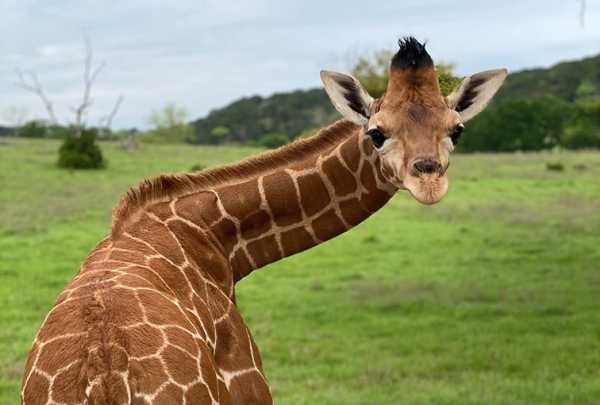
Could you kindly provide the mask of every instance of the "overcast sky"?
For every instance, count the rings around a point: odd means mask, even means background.
[[[584,28],[579,25],[579,0],[460,1],[404,0],[370,2],[349,0],[338,1],[308,0],[297,1],[179,0],[172,2],[148,0],[103,1],[99,0],[2,0],[0,7],[2,22],[0,26],[0,114],[11,106],[24,106],[32,116],[46,117],[38,98],[15,87],[15,68],[36,70],[63,121],[72,118],[69,107],[77,104],[82,92],[83,32],[87,32],[93,43],[97,61],[107,62],[93,90],[94,105],[88,120],[93,125],[108,111],[118,96],[123,95],[124,101],[114,127],[145,127],[148,114],[169,102],[174,102],[186,108],[193,119],[240,97],[320,86],[319,70],[323,68],[348,70],[352,56],[382,48],[395,49],[397,37],[410,34],[429,43],[428,48],[436,61],[456,62],[458,74],[467,74],[488,68],[505,67],[512,71],[530,67],[547,66],[566,59],[575,59],[600,53],[600,0],[588,0]]]

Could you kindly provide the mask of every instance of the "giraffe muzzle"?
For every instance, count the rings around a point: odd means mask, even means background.
[[[404,178],[403,185],[411,194],[416,200],[423,204],[429,205],[437,203],[444,197],[448,190],[448,178],[445,173],[445,169],[443,167],[440,172],[436,171],[424,173],[415,176],[412,173]]]

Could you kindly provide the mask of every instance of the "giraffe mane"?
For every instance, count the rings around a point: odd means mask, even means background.
[[[238,182],[279,169],[301,158],[335,145],[352,135],[359,126],[347,120],[339,120],[306,139],[299,139],[285,146],[250,157],[235,163],[207,169],[199,172],[162,175],[152,178],[143,180],[137,187],[133,187],[123,194],[113,210],[112,221],[112,233],[113,237],[120,234],[130,218],[143,208],[153,203],[165,201],[217,186]]]

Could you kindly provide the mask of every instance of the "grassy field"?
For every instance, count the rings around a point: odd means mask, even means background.
[[[435,207],[420,206],[405,193],[399,194],[380,212],[351,232],[312,250],[260,270],[238,285],[238,300],[262,353],[277,404],[600,404],[600,153],[536,154],[455,156],[450,170],[451,188],[448,197]],[[17,404],[22,366],[35,332],[52,302],[96,242],[108,232],[110,211],[119,194],[144,177],[167,171],[183,171],[198,163],[209,165],[235,160],[257,150],[235,147],[148,146],[130,155],[111,144],[102,145],[109,162],[108,170],[93,172],[63,172],[54,166],[58,144],[50,141],[11,141],[0,150],[0,404]],[[546,171],[546,162],[562,162],[565,171]]]

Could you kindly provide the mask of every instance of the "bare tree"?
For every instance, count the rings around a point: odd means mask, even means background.
[[[86,112],[92,104],[91,91],[93,85],[98,75],[105,66],[105,62],[101,62],[98,66],[93,67],[93,50],[88,36],[84,34],[85,47],[86,51],[83,80],[84,86],[84,91],[81,103],[76,107],[71,108],[75,115],[75,120],[74,124],[75,136],[78,137],[81,135],[81,130]]]
[[[80,137],[85,121],[86,114],[93,103],[92,94],[92,88],[99,74],[105,66],[104,61],[94,67],[93,49],[89,37],[84,34],[85,50],[85,56],[83,78],[83,93],[81,101],[77,107],[70,107],[75,116],[73,124],[74,132],[74,137]],[[16,85],[35,94],[42,100],[52,125],[59,125],[59,121],[56,116],[53,105],[47,96],[35,72],[17,70],[19,80]],[[110,128],[123,100],[123,96],[119,96],[113,108],[110,113],[102,117],[101,121],[104,128]]]

